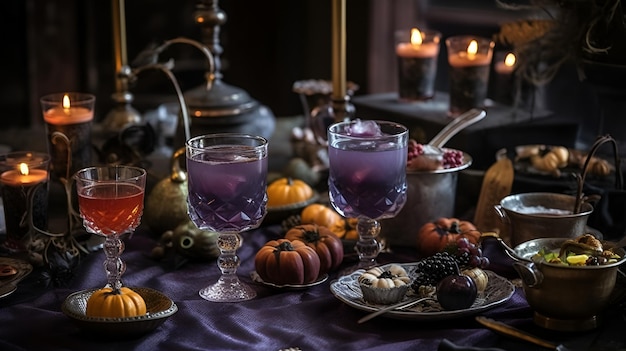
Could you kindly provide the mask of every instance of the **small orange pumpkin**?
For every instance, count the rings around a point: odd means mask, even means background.
[[[267,206],[271,207],[284,206],[304,202],[310,199],[314,196],[314,191],[308,184],[301,180],[284,177],[285,178],[279,178],[268,185],[267,190],[268,201]]]
[[[346,231],[346,224],[344,219],[332,208],[322,204],[315,203],[307,206],[301,211],[301,224],[314,224],[326,227],[329,229],[340,238],[344,236]]]
[[[145,301],[138,293],[127,287],[123,287],[116,291],[109,287],[105,287],[92,293],[87,302],[86,309],[86,316],[92,317],[115,318],[132,317],[145,315],[147,311]]]
[[[358,240],[359,236],[356,227],[358,223],[358,219],[356,218],[347,218],[346,223],[346,230],[345,234],[343,238],[345,240]]]
[[[326,227],[313,224],[304,224],[291,228],[285,235],[285,239],[292,240],[299,240],[303,242],[308,246],[314,249],[320,259],[320,275],[324,274],[339,267],[343,260],[344,255],[343,244],[340,238]]]
[[[308,246],[304,242],[297,240],[279,239],[269,241],[260,248],[255,257],[255,268],[258,275],[266,282],[281,285],[299,285],[312,283],[316,281],[319,275],[320,267],[320,259],[314,249]]]
[[[424,224],[418,232],[417,239],[417,245],[418,253],[423,257],[431,256],[438,252],[443,251],[448,244],[455,243],[458,238],[466,237],[473,244],[477,244],[481,235],[473,223],[455,218],[451,218],[441,217],[434,221]]]

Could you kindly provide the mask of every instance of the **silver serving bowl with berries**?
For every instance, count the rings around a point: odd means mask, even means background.
[[[401,211],[393,218],[382,220],[381,234],[388,246],[404,246],[415,247],[417,232],[426,223],[441,217],[453,217],[454,213],[457,183],[459,172],[469,167],[472,163],[472,157],[468,154],[459,150],[447,148],[441,148],[437,154],[427,151],[422,154],[424,145],[410,141],[406,174],[407,180],[407,200]]]

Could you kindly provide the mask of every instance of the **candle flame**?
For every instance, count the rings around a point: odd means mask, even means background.
[[[423,41],[423,34],[416,28],[412,28],[411,33],[411,44],[417,46],[421,45]]]
[[[512,53],[508,53],[505,58],[504,62],[505,66],[510,67],[514,66],[516,62],[516,58],[514,54]]]
[[[21,175],[28,175],[29,173],[29,169],[27,164],[25,163],[20,163],[19,166],[19,171]]]
[[[477,54],[478,50],[478,44],[476,40],[472,40],[469,44],[467,49],[467,53],[470,58],[472,58]]]
[[[62,105],[64,109],[69,109],[70,107],[70,100],[68,95],[67,94],[63,96]]]

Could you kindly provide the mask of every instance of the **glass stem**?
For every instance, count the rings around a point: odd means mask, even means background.
[[[217,260],[218,266],[223,275],[235,275],[240,264],[240,260],[235,251],[242,245],[242,237],[237,233],[220,233],[217,240],[217,245],[220,251],[220,255]]]
[[[104,245],[104,251],[107,259],[104,262],[104,266],[107,276],[108,286],[115,291],[119,291],[122,286],[121,277],[127,267],[120,257],[125,247],[123,242],[118,234],[107,235]]]
[[[357,253],[359,258],[358,268],[369,269],[377,264],[376,259],[382,248],[381,243],[376,239],[381,229],[380,223],[376,220],[361,217],[358,220],[356,229],[359,237],[355,247]]]

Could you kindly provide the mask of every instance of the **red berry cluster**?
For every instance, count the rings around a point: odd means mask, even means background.
[[[408,159],[409,161],[417,157],[422,154],[423,154],[423,145],[418,143],[413,139],[408,140]]]
[[[453,168],[458,167],[464,164],[464,157],[463,152],[458,150],[452,149],[444,149],[443,162],[443,167],[447,169],[449,168]]]
[[[445,169],[458,167],[464,164],[464,156],[463,152],[458,150],[453,149],[449,149],[443,148],[443,167]],[[423,144],[418,143],[413,139],[408,140],[408,161],[409,161],[423,154],[424,152],[424,148]]]

